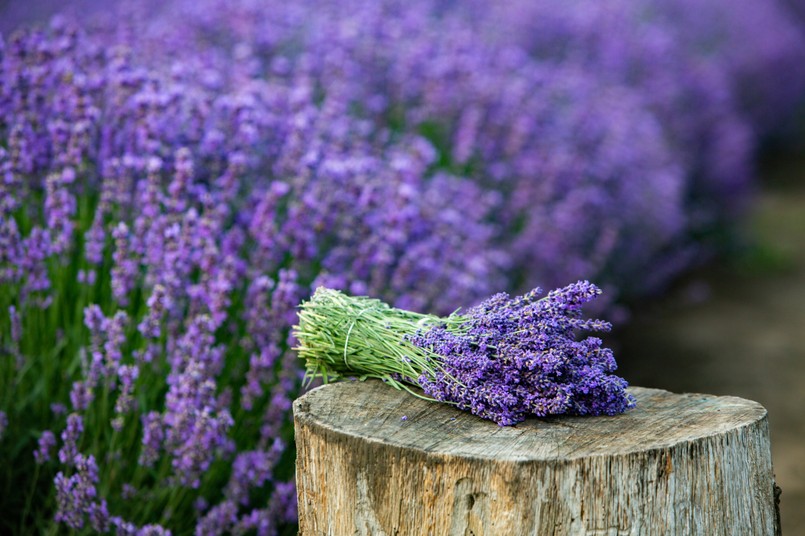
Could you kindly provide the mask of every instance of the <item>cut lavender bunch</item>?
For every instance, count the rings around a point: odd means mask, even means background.
[[[615,415],[633,407],[636,400],[625,391],[628,382],[613,374],[617,366],[611,350],[602,346],[601,338],[592,337],[576,340],[578,331],[609,331],[609,322],[582,318],[581,307],[601,293],[600,289],[587,281],[580,281],[544,295],[539,288],[513,299],[504,293],[496,294],[465,313],[441,317],[393,308],[378,300],[365,297],[351,297],[332,289],[319,287],[310,300],[300,305],[299,320],[294,333],[298,341],[297,353],[305,362],[308,381],[320,376],[325,382],[348,377],[377,378],[419,396],[410,386],[419,387],[428,397],[451,404],[503,426],[516,424],[530,415],[542,417],[552,415]]]

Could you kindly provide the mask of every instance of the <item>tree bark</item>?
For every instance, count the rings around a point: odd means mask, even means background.
[[[294,403],[300,534],[305,536],[336,535],[642,535],[681,534],[722,535],[744,534],[773,535],[778,527],[766,409],[754,402],[734,397],[671,393],[654,389],[630,388],[638,407],[616,417],[560,417],[528,420],[514,427],[502,427],[446,405],[423,400],[373,380],[330,384],[312,390]]]

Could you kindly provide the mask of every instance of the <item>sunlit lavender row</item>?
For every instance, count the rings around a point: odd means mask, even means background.
[[[726,0],[649,2],[466,1],[208,0],[130,3],[114,7],[90,0],[76,13],[48,21],[50,2],[15,4],[4,13],[0,71],[0,460],[0,532],[38,533],[67,528],[88,533],[149,534],[293,533],[296,514],[289,404],[298,391],[300,374],[290,333],[298,305],[318,284],[381,298],[399,307],[444,314],[496,292],[594,279],[604,288],[611,305],[659,291],[674,277],[712,253],[751,198],[753,162],[759,143],[784,137],[805,90],[805,37],[779,3],[745,0],[739,10]]]

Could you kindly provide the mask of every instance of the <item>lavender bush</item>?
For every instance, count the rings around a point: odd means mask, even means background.
[[[502,208],[493,214],[506,248],[512,253],[518,288],[538,283],[557,285],[571,278],[598,276],[610,286],[626,291],[624,281],[639,281],[635,273],[648,263],[656,262],[685,239],[683,168],[675,163],[662,128],[640,95],[629,88],[590,77],[577,65],[562,66],[534,61],[520,49],[477,40],[478,30],[458,11],[442,12],[434,2],[336,2],[323,0],[265,9],[261,2],[175,2],[164,16],[182,18],[181,32],[155,18],[137,38],[147,51],[167,43],[175,55],[187,54],[187,43],[211,43],[203,60],[189,59],[206,65],[222,79],[233,78],[236,64],[253,72],[314,80],[319,89],[342,108],[366,119],[374,130],[399,135],[422,134],[438,149],[433,165],[454,174],[468,175],[485,188],[502,194]],[[356,32],[355,28],[371,28],[372,32]],[[613,213],[610,206],[624,207]]]
[[[179,70],[148,70],[127,47],[112,47],[58,20],[48,30],[16,33],[4,44],[0,75],[0,165],[3,172],[0,257],[3,358],[1,365],[3,426],[2,522],[8,531],[46,531],[51,522],[81,531],[150,534],[162,532],[209,534],[249,531],[270,535],[295,522],[295,495],[286,447],[291,439],[286,417],[300,377],[287,341],[298,303],[318,281],[382,295],[403,305],[440,310],[457,296],[480,296],[499,281],[506,257],[491,244],[492,230],[483,220],[497,200],[472,184],[444,173],[425,174],[434,153],[426,141],[411,135],[381,143],[368,137],[366,125],[315,97],[312,86],[257,78],[230,91],[212,90]]]
[[[522,288],[565,282],[562,278],[594,277],[626,299],[662,289],[677,273],[714,253],[731,222],[742,213],[751,193],[752,161],[759,135],[769,130],[745,104],[740,88],[752,83],[787,87],[787,98],[769,95],[756,103],[789,110],[801,87],[797,81],[803,72],[797,29],[776,14],[763,18],[781,31],[749,32],[736,22],[730,29],[743,46],[718,45],[728,54],[679,45],[691,41],[691,27],[671,12],[646,3],[577,1],[569,4],[550,1],[489,3],[474,2],[313,0],[269,7],[265,2],[175,1],[165,11],[166,20],[182,17],[181,32],[158,18],[150,24],[145,48],[156,49],[168,41],[177,54],[197,49],[186,43],[208,43],[218,70],[237,64],[257,72],[310,77],[328,95],[379,127],[425,134],[438,150],[437,166],[471,177],[504,195],[504,210],[497,213]],[[730,11],[724,4],[712,2],[686,13],[716,13]],[[741,78],[732,65],[740,59],[750,74]],[[763,82],[784,77],[792,83]],[[771,54],[754,53],[766,47]]]
[[[675,26],[686,49],[712,66],[717,66],[725,70],[735,99],[757,133],[762,136],[786,135],[793,125],[791,121],[797,106],[802,105],[805,86],[805,29],[797,20],[795,13],[785,0],[758,1],[751,0],[737,4],[722,0],[714,0],[703,3],[686,0],[675,0],[656,5],[657,15]]]
[[[714,251],[723,232],[747,204],[757,134],[768,130],[746,106],[740,88],[755,84],[788,88],[785,99],[767,93],[756,104],[787,110],[800,89],[799,33],[776,3],[762,20],[780,31],[747,32],[740,21],[752,19],[732,14],[728,6],[715,1],[684,11],[716,17],[723,11],[735,48],[723,37],[716,47],[678,45],[706,38],[670,6],[662,9],[646,3],[577,1],[563,7],[550,0],[489,5],[484,3],[386,0],[369,4],[350,0],[307,0],[290,4],[248,0],[175,1],[167,3],[144,2],[123,6],[125,15],[111,25],[113,38],[126,41],[151,62],[190,73],[215,89],[238,87],[247,80],[269,76],[294,82],[301,78],[311,83],[318,98],[325,94],[334,109],[368,119],[368,129],[426,135],[438,150],[433,165],[473,179],[505,196],[496,214],[521,290],[539,284],[559,285],[569,278],[594,277],[624,299],[660,290],[678,273]],[[792,83],[771,82],[783,76]]]
[[[681,26],[656,14],[652,3],[575,1],[567,5],[551,0],[541,0],[534,2],[514,2],[499,6],[494,13],[495,23],[490,26],[495,40],[520,43],[532,56],[563,63],[574,63],[595,74],[596,79],[614,81],[637,89],[663,126],[675,160],[684,170],[683,186],[688,233],[705,229],[719,219],[730,219],[745,204],[751,173],[755,139],[749,121],[741,114],[730,86],[732,82],[723,62],[711,62],[681,45],[688,39]],[[689,12],[698,13],[702,6]]]

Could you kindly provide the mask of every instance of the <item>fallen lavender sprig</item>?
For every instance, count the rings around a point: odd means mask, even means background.
[[[586,280],[549,292],[544,298],[538,288],[522,296],[511,298],[505,293],[496,294],[465,313],[441,317],[393,308],[378,300],[365,297],[351,297],[332,289],[318,288],[312,298],[300,306],[299,323],[295,328],[298,356],[305,361],[307,379],[322,378],[325,382],[348,377],[377,378],[419,396],[410,386],[420,387],[427,397],[449,403],[503,426],[516,424],[530,415],[542,417],[550,415],[615,415],[633,407],[636,400],[626,392],[627,381],[613,374],[617,366],[611,350],[602,346],[602,340],[592,336],[577,341],[577,331],[608,331],[611,326],[606,321],[582,319],[581,307],[602,292]]]

